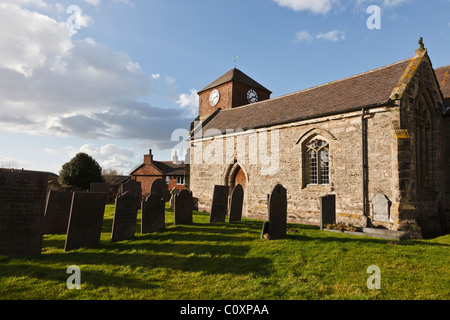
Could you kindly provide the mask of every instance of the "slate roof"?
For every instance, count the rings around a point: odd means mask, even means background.
[[[228,82],[233,81],[245,84],[250,86],[254,88],[259,88],[268,91],[272,94],[272,92],[251,78],[238,69],[234,68],[229,71],[219,78],[198,92],[199,93],[211,89]]]
[[[444,103],[445,107],[450,107],[450,65],[446,66],[435,69],[435,72],[436,76],[441,88],[441,91],[444,97]]]
[[[209,129],[217,129],[224,133],[228,129],[241,129],[246,130],[267,127],[306,119],[356,110],[360,110],[364,106],[384,105],[390,101],[390,95],[402,77],[412,59],[410,58],[387,66],[336,81],[268,100],[218,112],[203,128],[203,132]]]
[[[152,164],[158,168],[163,174],[166,174],[176,176],[184,176],[185,174],[185,164],[186,163],[182,162],[178,164],[175,164],[171,161],[153,161]]]

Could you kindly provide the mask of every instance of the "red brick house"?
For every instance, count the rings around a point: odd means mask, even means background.
[[[185,162],[179,162],[176,153],[172,161],[156,161],[153,159],[152,150],[150,149],[148,154],[144,155],[144,163],[139,166],[133,171],[130,174],[134,181],[141,182],[142,192],[142,196],[145,198],[150,192],[151,186],[154,181],[158,179],[163,179],[166,183],[169,191],[175,188],[182,190],[185,188]]]

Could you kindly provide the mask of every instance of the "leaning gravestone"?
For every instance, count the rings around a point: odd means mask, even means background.
[[[113,222],[111,242],[127,240],[134,237],[136,229],[137,217],[138,206],[137,205],[137,197],[138,197],[136,193],[127,192],[122,195],[117,197],[115,203],[115,210]]]
[[[152,193],[159,194],[161,198],[163,198],[165,202],[169,200],[168,197],[168,188],[166,182],[162,179],[158,179],[152,182],[151,189],[150,193]]]
[[[336,196],[334,195],[328,195],[323,197],[322,197],[320,201],[320,230],[323,230],[325,225],[328,224],[332,224],[336,223]]]
[[[174,209],[175,207],[175,199],[176,195],[180,192],[179,191],[177,188],[173,188],[170,192],[171,197],[170,198],[170,209]]]
[[[229,222],[237,221],[241,221],[242,219],[243,202],[244,198],[244,190],[241,184],[238,184],[233,190],[231,196],[230,208],[229,217]]]
[[[165,202],[160,194],[151,193],[142,204],[141,230],[142,234],[150,233],[165,230]]]
[[[390,210],[390,202],[388,198],[383,194],[380,193],[375,195],[376,196],[372,199],[373,221],[388,222],[389,222]]]
[[[137,195],[137,205],[139,210],[141,208],[142,196],[142,191],[141,182],[138,182],[134,180],[128,180],[127,182],[122,184],[121,187],[121,193],[122,195],[126,193],[127,192],[133,193]]]
[[[44,218],[44,234],[66,234],[67,230],[72,200],[72,192],[51,190],[49,191],[47,201]]]
[[[229,187],[227,186],[223,186],[215,185],[214,190],[211,212],[210,217],[210,223],[220,222],[224,222],[227,214],[228,201]]]
[[[43,219],[46,201],[47,189],[47,176],[31,173],[0,171],[0,255],[13,256],[37,255],[41,254],[42,244]]]
[[[286,189],[282,185],[278,184],[272,188],[270,195],[269,202],[269,220],[268,234],[271,239],[281,239],[286,237],[287,217],[287,198]]]
[[[186,224],[191,224],[193,221],[193,199],[192,192],[185,190],[181,190],[175,197],[175,225]]]
[[[64,252],[81,248],[90,248],[99,246],[105,208],[106,203],[104,193],[80,192],[74,192],[72,202],[64,251]]]

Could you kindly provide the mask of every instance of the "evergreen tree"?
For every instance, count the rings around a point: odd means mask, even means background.
[[[102,169],[98,162],[86,153],[78,153],[73,159],[63,165],[60,171],[59,175],[60,183],[64,185],[85,189],[90,189],[90,182],[104,182],[102,175]]]

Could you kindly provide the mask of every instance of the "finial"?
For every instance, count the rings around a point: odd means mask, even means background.
[[[420,37],[418,44],[420,45],[420,49],[425,49],[423,41],[423,37]]]
[[[236,69],[236,66],[237,60],[239,57],[238,56],[234,56],[233,58],[234,62],[234,69]]]

